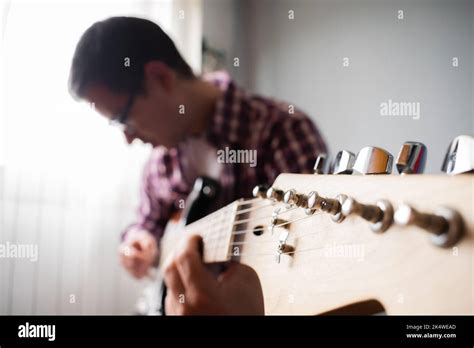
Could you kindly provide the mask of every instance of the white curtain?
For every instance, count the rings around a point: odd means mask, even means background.
[[[61,1],[13,1],[2,2],[0,17],[1,43],[0,50],[0,184],[0,195],[0,244],[30,244],[38,246],[39,257],[36,262],[23,258],[0,258],[0,314],[99,314],[131,313],[139,291],[145,283],[132,280],[120,267],[116,251],[119,241],[119,232],[134,219],[142,167],[151,149],[141,144],[126,146],[123,136],[84,103],[76,103],[67,92],[67,80],[73,51],[81,33],[95,21],[116,15],[128,15],[148,18],[160,24],[177,42],[178,47],[195,70],[200,70],[201,1],[175,2],[171,0],[156,1],[84,0],[79,2]],[[184,10],[185,18],[179,18],[180,10]]]

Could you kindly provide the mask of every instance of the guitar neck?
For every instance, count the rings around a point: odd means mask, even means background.
[[[169,233],[165,233],[161,242],[160,248],[161,254],[161,263],[169,257],[185,238],[190,235],[200,235],[203,239],[204,246],[203,251],[203,260],[207,263],[212,263],[229,261],[231,258],[230,249],[234,233],[236,220],[239,210],[246,205],[244,200],[238,200],[188,225],[183,226],[179,226]]]

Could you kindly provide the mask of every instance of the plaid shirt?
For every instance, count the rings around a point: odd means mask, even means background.
[[[224,92],[216,104],[215,112],[210,121],[204,137],[208,143],[218,150],[228,149],[233,150],[256,150],[257,166],[252,166],[247,163],[224,163],[218,179],[221,189],[220,207],[238,198],[251,197],[252,188],[259,184],[271,184],[280,173],[311,173],[317,154],[326,151],[326,147],[316,127],[305,114],[290,104],[249,94],[234,84],[225,72],[215,72],[204,76],[203,79],[213,83]],[[183,172],[183,159],[188,155],[179,147],[167,149],[161,145],[153,149],[151,156],[145,167],[137,222],[126,229],[124,234],[133,229],[144,229],[150,232],[159,240],[163,234],[167,221],[175,211],[179,209],[179,202],[186,199],[193,186],[193,180],[187,179]]]

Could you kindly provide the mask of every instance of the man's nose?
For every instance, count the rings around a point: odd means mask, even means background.
[[[136,140],[136,138],[135,134],[130,133],[126,130],[125,129],[124,133],[127,143],[130,144],[132,143],[135,138]]]

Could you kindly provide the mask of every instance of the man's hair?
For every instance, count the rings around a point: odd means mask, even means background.
[[[76,98],[83,98],[86,88],[92,84],[99,84],[117,93],[128,93],[142,90],[142,84],[144,76],[144,65],[149,61],[158,60],[164,63],[175,71],[182,77],[188,79],[195,78],[192,70],[182,57],[168,35],[156,24],[151,21],[139,18],[129,17],[112,17],[103,21],[96,22],[83,34],[78,43],[73,57],[69,80],[69,91]]]

